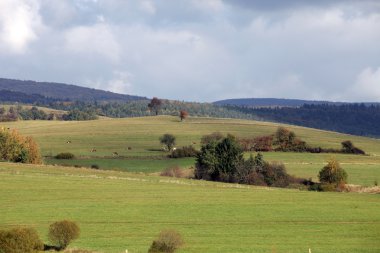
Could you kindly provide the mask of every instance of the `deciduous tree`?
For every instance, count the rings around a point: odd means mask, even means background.
[[[153,98],[148,105],[148,107],[150,110],[155,112],[155,115],[158,115],[158,113],[161,107],[162,103],[162,101],[156,97],[153,97]]]
[[[182,121],[187,118],[189,114],[188,113],[187,111],[183,110],[181,110],[179,116],[181,120]]]

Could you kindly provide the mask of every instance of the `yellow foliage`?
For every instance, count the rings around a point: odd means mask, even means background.
[[[40,152],[38,146],[34,140],[30,137],[25,137],[20,134],[15,130],[4,129],[3,126],[0,130],[0,159],[15,162],[38,164],[42,163]]]

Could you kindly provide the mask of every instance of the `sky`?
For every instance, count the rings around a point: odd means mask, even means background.
[[[0,77],[27,80],[59,82],[112,91],[119,93],[179,100],[207,102],[231,98],[267,97],[358,102],[380,102],[380,0],[322,0],[316,1],[294,0],[76,0],[0,0]]]

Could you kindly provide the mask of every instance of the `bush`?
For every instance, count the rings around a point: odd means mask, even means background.
[[[75,222],[67,220],[62,220],[64,221],[59,221],[52,223],[49,227],[48,237],[51,243],[57,246],[61,249],[65,249],[70,243],[73,240],[77,239],[80,235],[80,231],[79,226]]]
[[[62,152],[64,153],[60,153],[55,156],[56,159],[74,159],[75,157],[75,155],[69,152]]]
[[[217,142],[221,141],[224,137],[220,132],[215,132],[213,133],[212,133],[208,135],[204,135],[201,139],[201,144],[204,145],[208,144],[212,142]]]
[[[180,178],[184,176],[184,173],[182,169],[177,166],[176,167],[168,168],[161,172],[160,175],[161,176],[173,177]]]
[[[319,173],[319,181],[323,184],[333,184],[336,186],[335,187],[343,183],[343,184],[346,183],[347,179],[347,174],[345,170],[340,167],[340,165],[337,160],[333,159],[331,159],[328,163]]]
[[[191,146],[187,146],[173,150],[171,154],[168,156],[171,158],[175,158],[192,157],[196,157],[196,156],[198,153],[198,151],[193,148],[195,147]]]
[[[176,139],[174,135],[170,134],[165,134],[159,138],[161,144],[165,145],[169,151],[174,147],[175,143],[175,139]]]
[[[95,164],[92,164],[91,167],[93,169],[100,169],[99,165]]]
[[[177,231],[173,230],[163,230],[159,235],[157,239],[153,241],[148,253],[172,253],[176,251],[177,249],[183,245],[183,240],[181,236]]]
[[[364,156],[365,152],[364,151],[354,146],[354,145],[351,141],[347,140],[349,141],[345,141],[341,143],[342,147],[342,153],[357,154],[363,154]]]
[[[269,164],[267,163],[264,167],[262,171],[263,177],[264,175],[264,180],[268,186],[281,187],[287,187],[291,181],[290,177],[291,178],[287,173],[284,165],[280,163],[273,163]]]
[[[0,230],[0,253],[26,253],[37,252],[43,249],[43,244],[38,235],[35,229],[31,228],[17,228],[9,230]]]
[[[30,163],[34,164],[38,164],[42,163],[42,161],[39,149],[35,141],[30,137],[25,137],[21,135],[15,130],[11,130],[3,128],[0,128],[0,159],[1,159],[13,162]]]

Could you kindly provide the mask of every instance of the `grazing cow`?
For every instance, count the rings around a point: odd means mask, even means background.
[[[70,144],[72,142],[69,140],[65,143]]]
[[[94,147],[91,151],[92,152],[96,152],[97,151]]]
[[[193,145],[198,144],[196,142],[192,142]]]
[[[115,156],[119,156],[118,152],[113,152],[112,155]]]
[[[128,147],[128,150],[132,150],[132,147]]]

